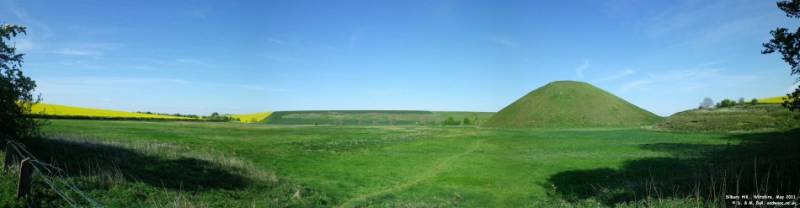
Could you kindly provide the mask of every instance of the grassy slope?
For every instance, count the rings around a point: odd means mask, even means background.
[[[92,142],[109,141],[148,147],[179,155],[166,158],[157,154],[151,162],[121,158],[122,169],[144,182],[130,181],[101,186],[82,183],[80,187],[105,204],[130,207],[163,205],[179,201],[196,206],[308,206],[314,204],[324,204],[353,206],[410,207],[458,206],[463,207],[550,207],[559,204],[593,206],[609,205],[645,196],[650,188],[645,182],[657,177],[663,194],[678,197],[678,202],[666,201],[668,207],[692,201],[680,199],[690,192],[671,190],[677,184],[695,184],[691,180],[702,165],[725,164],[726,158],[737,154],[718,152],[741,149],[747,141],[773,141],[777,135],[734,135],[710,133],[675,133],[630,129],[522,130],[404,126],[396,127],[275,126],[228,123],[97,121],[55,120],[43,131],[52,136],[85,139]],[[259,182],[229,188],[242,171],[194,167],[203,162],[189,160],[185,158],[215,158],[214,154],[229,159],[209,161],[241,161],[257,172],[275,173],[283,181],[274,186]],[[768,155],[759,156],[763,165],[784,161],[797,161],[798,142],[781,142],[777,148],[771,148]],[[748,156],[733,161],[747,161],[745,168],[754,166]],[[203,189],[191,188],[204,181],[210,181]],[[166,185],[180,183],[182,188],[162,188]],[[792,186],[791,181],[773,178],[788,186]],[[0,188],[7,196],[12,188]],[[730,168],[738,172],[748,169]],[[152,164],[161,164],[153,170]],[[680,172],[670,171],[680,167]],[[800,170],[796,163],[792,168]],[[783,149],[793,154],[788,156]],[[718,155],[723,159],[711,158]]]
[[[510,127],[514,128],[545,127],[600,127],[623,126],[638,126],[652,124],[660,120],[659,116],[638,107],[609,93],[584,82],[564,81],[556,81],[548,84],[529,93],[503,109],[497,113],[486,122],[484,126],[493,127]]]
[[[797,112],[793,113],[780,105],[770,104],[761,104],[757,105],[748,105],[709,110],[691,110],[680,112],[670,116],[662,122],[654,126],[658,129],[688,131],[716,131],[720,132],[735,131],[753,131],[776,130],[785,130],[800,127],[800,113]]]
[[[488,112],[454,112],[432,111],[412,111],[370,110],[336,111],[333,110],[329,111],[279,111],[275,112],[267,119],[266,123],[271,124],[302,124],[311,125],[315,124],[326,125],[429,125],[439,123],[451,116],[459,121],[465,118],[473,119],[477,118],[479,123],[488,119],[494,113]]]
[[[174,116],[158,115],[137,113],[121,111],[97,109],[51,104],[40,103],[32,106],[31,113],[33,114],[50,116],[69,117],[83,117],[106,118],[128,118],[151,119],[160,119],[183,120],[193,120],[190,118]]]
[[[240,122],[245,123],[260,123],[264,122],[268,118],[269,118],[272,113],[273,112],[259,112],[261,113],[241,114],[231,115],[231,117],[238,119],[239,119]]]

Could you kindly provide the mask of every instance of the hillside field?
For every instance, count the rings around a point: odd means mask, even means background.
[[[766,131],[787,130],[800,127],[800,112],[792,112],[780,105],[772,104],[760,104],[754,105],[747,104],[730,107],[713,109],[694,109],[676,113],[668,117],[662,122],[658,123],[654,128],[665,130],[690,131],[714,131],[719,132],[752,131]]]
[[[63,118],[77,118],[100,119],[144,119],[167,120],[196,120],[192,118],[174,116],[162,115],[138,113],[121,111],[90,108],[68,106],[63,105],[40,103],[32,106],[31,109],[31,114],[39,116]]]
[[[535,129],[490,129],[474,127],[388,126],[345,126],[245,125],[233,122],[164,122],[76,120],[53,120],[44,130],[47,139],[26,141],[26,145],[44,160],[64,167],[66,177],[90,197],[109,207],[146,207],[159,206],[198,207],[533,207],[593,207],[620,206],[689,207],[727,203],[723,200],[715,201],[726,187],[730,194],[735,187],[743,193],[754,189],[753,184],[769,188],[768,192],[800,191],[796,171],[800,169],[800,133],[792,132],[735,134],[713,133],[674,133],[631,128]],[[13,174],[2,174],[0,181],[1,203],[13,203],[14,183]],[[65,206],[54,192],[39,188],[35,193],[43,207]]]
[[[450,117],[459,122],[464,120],[464,118],[470,119],[471,124],[480,124],[485,121],[495,113],[491,112],[469,112],[447,111],[415,111],[393,110],[322,110],[318,111],[275,111],[266,121],[267,124],[319,125],[360,125],[364,126],[385,125],[441,125],[441,123]]]
[[[230,116],[232,117],[239,120],[240,122],[245,123],[260,123],[265,122],[265,120],[273,113],[271,112],[260,112],[262,113],[242,114],[235,114]]]

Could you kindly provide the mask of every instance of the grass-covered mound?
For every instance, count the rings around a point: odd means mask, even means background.
[[[634,105],[610,93],[584,82],[567,81],[552,82],[529,93],[503,109],[490,118],[484,125],[490,127],[519,128],[548,128],[552,127],[559,128],[582,127],[622,127],[648,125],[655,123],[662,118]]]
[[[800,112],[792,112],[780,105],[772,104],[759,104],[757,105],[740,105],[726,108],[689,110],[677,113],[670,116],[662,122],[656,125],[656,128],[664,130],[691,131],[713,131],[718,132],[741,131],[756,131],[785,130],[800,127]]]
[[[318,111],[277,111],[272,113],[266,120],[266,124],[288,124],[311,125],[359,125],[363,126],[370,125],[439,125],[443,124],[450,118],[452,118],[451,123],[456,123],[464,125],[472,125],[479,124],[485,121],[495,113],[491,112],[461,112],[427,111],[380,110],[320,110]]]

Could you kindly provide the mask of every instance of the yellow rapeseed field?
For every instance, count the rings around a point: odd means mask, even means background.
[[[270,112],[260,112],[262,113],[243,114],[235,115],[231,115],[231,117],[239,119],[240,122],[245,123],[256,123],[265,121],[272,113]]]
[[[72,116],[77,117],[112,118],[131,118],[154,119],[165,119],[188,120],[195,120],[191,118],[174,116],[158,115],[138,113],[110,110],[97,109],[77,107],[61,105],[40,103],[32,106],[31,113],[34,114],[56,116],[63,116],[68,117]]]
[[[767,98],[757,99],[758,103],[767,104],[782,104],[783,102],[783,98],[787,97],[785,96],[779,96],[777,97],[773,97]]]

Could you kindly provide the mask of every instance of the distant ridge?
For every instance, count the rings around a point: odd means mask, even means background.
[[[532,91],[501,110],[483,124],[487,127],[522,128],[559,128],[582,127],[628,127],[654,124],[663,118],[636,106],[612,94],[585,82],[569,81],[556,81]]]
[[[270,124],[312,125],[347,125],[370,126],[393,125],[441,125],[443,121],[451,117],[459,122],[465,119],[469,119],[471,125],[476,125],[484,122],[495,113],[491,112],[471,112],[449,111],[401,110],[308,110],[304,111],[278,111],[274,112],[266,119],[265,123]]]

